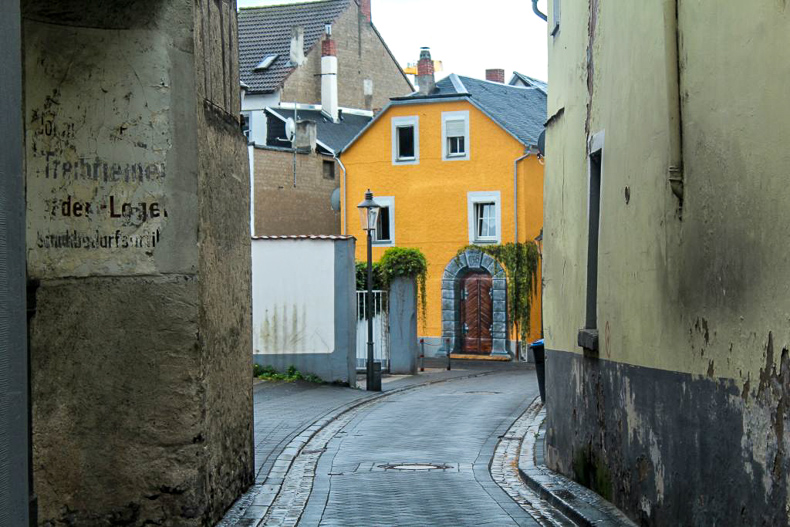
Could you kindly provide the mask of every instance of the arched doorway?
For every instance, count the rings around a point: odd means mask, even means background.
[[[507,355],[507,319],[506,296],[507,284],[504,270],[500,264],[490,256],[474,249],[469,249],[451,259],[444,271],[442,283],[442,333],[443,343],[449,342],[449,352],[454,353],[474,353],[498,355]],[[479,324],[474,313],[469,311],[467,287],[483,288],[484,296],[480,299],[490,303],[490,323],[485,313],[479,313]],[[469,328],[469,322],[464,318],[468,318],[481,327],[479,333],[471,333],[463,331],[466,323]],[[465,333],[469,335],[470,341],[466,341]],[[465,351],[476,347],[477,351]]]
[[[492,350],[493,314],[492,277],[486,270],[468,273],[461,281],[460,319],[462,324],[460,349],[461,353],[478,354],[490,354]]]

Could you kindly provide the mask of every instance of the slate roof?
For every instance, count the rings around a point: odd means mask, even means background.
[[[296,112],[298,120],[309,120],[317,122],[317,140],[334,152],[342,150],[372,119],[372,117],[348,113],[342,113],[342,120],[338,123],[333,123],[319,110],[300,110]],[[285,120],[293,117],[293,109],[268,108],[268,111]]]
[[[276,5],[240,9],[238,15],[239,47],[239,64],[241,81],[250,87],[248,93],[271,93],[280,88],[282,84],[294,68],[290,66],[291,27],[300,26],[304,27],[304,51],[306,55],[324,34],[326,24],[331,24],[345,11],[354,0],[324,0],[326,1]],[[254,73],[254,69],[267,55],[280,55],[265,71]]]
[[[407,97],[393,98],[394,102],[406,103],[415,100],[445,99],[449,97],[462,97],[468,99],[502,127],[525,145],[537,145],[539,135],[543,131],[547,116],[547,93],[540,88],[514,86],[452,74],[437,82],[435,91],[427,96],[416,93]]]
[[[532,86],[538,88],[547,93],[548,87],[547,83],[538,79],[533,78],[528,76],[514,71],[514,76],[511,80],[510,83],[512,86],[517,78],[527,85]]]

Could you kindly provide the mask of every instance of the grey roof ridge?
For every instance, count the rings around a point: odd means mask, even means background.
[[[331,2],[336,0],[305,0],[301,1],[275,4],[254,6],[240,7],[238,9],[239,11],[244,10],[246,11],[251,10],[261,10],[277,8],[289,7],[307,4],[313,5],[314,4],[326,3]],[[356,2],[358,0],[353,0]]]
[[[458,94],[468,94],[468,90],[466,88],[458,75],[453,73],[449,76],[452,84]]]
[[[525,90],[537,90],[545,93],[542,89],[532,86],[516,86],[503,83],[496,81],[491,81],[484,79],[478,79],[470,77],[464,77],[472,80],[477,82],[495,85],[499,87],[503,87],[508,89]],[[459,76],[459,79],[463,76]]]

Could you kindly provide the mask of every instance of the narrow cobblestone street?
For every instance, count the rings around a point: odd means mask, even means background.
[[[441,383],[395,396],[360,413],[330,442],[318,466],[314,491],[310,498],[302,525],[537,525],[534,521],[494,483],[489,472],[489,466],[499,437],[537,394],[534,372],[513,371]],[[432,464],[449,468],[418,470],[413,464]],[[398,465],[402,468],[385,468]]]
[[[383,525],[573,525],[569,520],[528,488],[518,475],[518,457],[528,426],[519,424],[538,410],[535,370],[516,364],[464,363],[457,364],[451,372],[435,365],[422,375],[387,378],[382,395],[324,385],[263,383],[256,388],[256,485],[229,512],[221,526],[298,525],[310,526]]]

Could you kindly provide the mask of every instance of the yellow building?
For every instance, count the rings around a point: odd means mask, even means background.
[[[422,91],[408,97],[394,98],[340,155],[346,172],[342,186],[343,232],[364,240],[356,208],[368,188],[374,193],[374,199],[383,207],[375,235],[374,260],[378,260],[386,249],[393,246],[418,248],[425,254],[428,264],[426,320],[420,322],[419,332],[426,337],[426,355],[445,354],[447,338],[453,353],[507,354],[515,351],[507,331],[506,278],[501,265],[478,251],[468,251],[456,259],[459,250],[469,245],[533,241],[541,233],[543,217],[543,167],[533,150],[546,118],[546,93],[542,87],[518,87],[452,75],[434,85],[431,72],[417,77]],[[541,333],[539,293],[533,301],[531,339]],[[357,243],[357,260],[366,260],[365,243]]]

